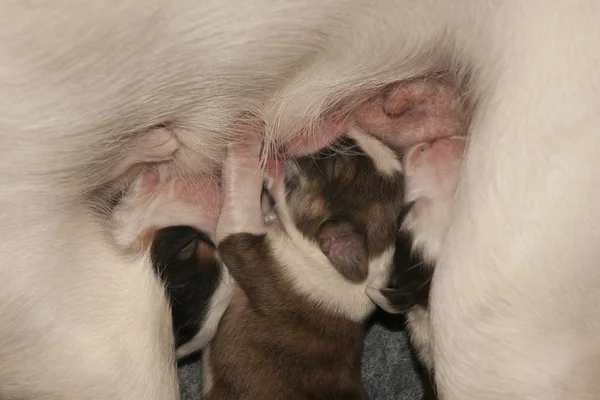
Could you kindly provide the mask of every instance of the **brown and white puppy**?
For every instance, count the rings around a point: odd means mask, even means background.
[[[460,174],[460,169],[465,143],[465,137],[453,137],[415,145],[406,151],[402,159],[405,183],[405,200],[409,207],[403,216],[397,239],[393,270],[390,285],[384,289],[369,288],[368,292],[372,300],[386,311],[394,314],[405,313],[407,326],[412,344],[420,361],[426,369],[425,386],[432,383],[428,376],[433,377],[434,365],[431,328],[429,318],[429,298],[430,284],[433,277],[433,269],[437,260],[451,220],[453,201]],[[426,395],[432,396],[433,389],[425,387]]]
[[[262,174],[257,174],[261,136],[255,134],[230,146],[224,174],[225,199],[217,230],[218,252],[241,288],[222,320],[214,340],[210,345],[205,364],[206,399],[361,399],[369,398],[362,385],[360,366],[364,335],[363,323],[375,308],[365,292],[369,285],[385,283],[390,271],[397,225],[396,221],[403,197],[400,157],[381,142],[358,129],[353,129],[328,151],[319,154],[286,161],[285,166],[270,170],[269,188],[274,210],[266,210],[261,205]],[[276,217],[263,222],[263,214],[269,215],[272,211]]]

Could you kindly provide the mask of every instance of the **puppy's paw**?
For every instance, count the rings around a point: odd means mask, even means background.
[[[236,166],[244,166],[250,168],[259,166],[264,136],[264,127],[262,121],[256,117],[248,116],[244,116],[237,121],[233,126],[230,135],[230,141],[227,146],[227,163],[235,163]]]
[[[232,142],[227,145],[227,157],[224,164],[222,177],[224,194],[224,200],[216,231],[216,244],[231,234],[240,233],[264,233],[264,224],[261,206],[261,198],[263,186],[264,174],[260,158],[262,150],[264,127],[261,121],[253,117],[245,117],[236,122],[230,135]]]

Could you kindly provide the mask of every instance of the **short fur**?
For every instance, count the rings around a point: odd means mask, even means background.
[[[107,217],[94,211],[104,207],[106,197],[95,195],[115,177],[110,168],[137,151],[135,141],[151,127],[165,123],[181,145],[168,169],[172,174],[213,173],[222,164],[229,126],[240,112],[251,111],[265,118],[270,140],[281,143],[333,111],[355,118],[358,106],[392,82],[446,70],[465,84],[464,91],[476,104],[467,154],[449,234],[444,242],[432,287],[431,307],[438,386],[443,400],[552,399],[593,398],[600,392],[599,315],[600,201],[600,74],[596,63],[600,39],[599,8],[597,1],[361,0],[286,1],[252,0],[172,0],[83,2],[79,1],[29,2],[6,0],[0,6],[0,140],[4,153],[0,160],[0,275],[0,397],[8,399],[177,399],[168,305],[159,282],[144,264],[123,254],[107,235]],[[395,144],[404,145],[430,139],[440,132],[396,129]],[[403,124],[403,118],[381,118],[375,133]]]
[[[211,378],[206,399],[368,399],[359,374],[364,335],[364,321],[374,309],[365,292],[367,285],[378,282],[382,285],[390,272],[398,212],[404,196],[400,161],[394,152],[386,153],[387,147],[356,129],[337,145],[337,151],[311,158],[306,157],[286,163],[284,178],[280,170],[271,186],[276,214],[280,219],[264,226],[246,217],[247,228],[256,233],[245,233],[243,220],[238,228],[224,227],[226,234],[217,236],[219,254],[242,290],[224,316],[209,350],[208,373]],[[233,148],[226,166],[233,165],[224,176],[226,196],[219,226],[224,226],[238,208],[250,210],[252,202],[259,204],[259,190],[259,180],[243,179],[251,162],[236,167],[238,159],[254,154],[258,167],[258,151],[237,150]],[[366,260],[364,275],[357,274],[354,265],[357,254]],[[373,160],[387,157],[391,170],[379,170]],[[331,248],[343,242],[343,255],[340,259]],[[331,246],[324,246],[322,238],[330,234]],[[362,139],[373,146],[360,147]],[[347,304],[361,305],[348,309]],[[326,283],[328,292],[321,291]],[[254,213],[261,212],[255,205]],[[366,155],[364,147],[372,152]]]
[[[220,319],[228,305],[233,294],[235,284],[227,270],[217,257],[213,242],[218,210],[222,196],[219,186],[214,182],[199,178],[174,179],[162,184],[157,180],[158,176],[155,172],[145,172],[137,177],[131,189],[124,194],[112,211],[112,234],[125,252],[148,263],[146,266],[153,269],[163,285],[170,304],[172,326],[175,340],[176,357],[182,358],[204,348],[214,336]]]

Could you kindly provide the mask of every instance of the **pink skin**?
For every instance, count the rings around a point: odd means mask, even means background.
[[[466,130],[466,122],[463,105],[452,85],[436,80],[419,79],[412,81],[399,83],[367,102],[348,118],[330,117],[322,122],[308,138],[300,135],[287,144],[288,154],[295,155],[310,154],[328,145],[340,136],[351,123],[355,123],[371,133],[399,149],[403,149],[419,143],[445,137],[463,135]]]
[[[400,83],[365,104],[350,118],[332,116],[327,118],[310,134],[299,134],[282,146],[276,157],[265,160],[266,172],[269,176],[278,175],[283,167],[283,156],[299,156],[313,153],[329,145],[339,137],[351,123],[356,123],[376,136],[401,149],[408,149],[407,153],[412,153],[416,144],[429,145],[423,143],[446,137],[463,135],[465,131],[465,119],[462,105],[457,94],[451,85],[435,80],[420,79],[413,81]],[[222,202],[223,194],[213,178],[193,178],[190,182],[176,182],[175,197],[180,196],[183,203],[194,204],[198,210],[206,206],[205,214],[216,215],[215,211]],[[241,117],[234,125],[233,144],[228,150],[242,154],[236,149],[235,143],[248,143],[245,137],[250,131],[255,136],[260,123],[256,118]],[[431,143],[431,151],[426,151],[428,160],[435,162],[438,147],[444,147],[445,140]],[[445,179],[440,175],[435,179],[445,188],[442,192],[447,192],[447,187],[455,185],[455,180]],[[457,140],[450,140],[454,147],[458,151]],[[419,164],[418,156],[414,158],[409,163]],[[444,174],[442,167],[439,174]]]
[[[262,228],[262,216],[259,199],[261,194],[263,177],[260,168],[260,158],[263,135],[263,127],[261,121],[252,117],[243,116],[232,126],[231,141],[228,146],[228,154],[223,170],[223,184],[213,177],[207,176],[193,176],[172,178],[162,183],[157,172],[149,171],[141,175],[134,184],[132,191],[126,199],[132,208],[136,209],[143,227],[159,229],[169,226],[186,225],[201,230],[214,239],[217,235],[217,222],[221,221],[220,225],[232,229],[239,226]],[[278,170],[282,164],[279,159],[267,160],[267,170]],[[256,199],[256,202],[243,201],[246,196]],[[256,206],[256,209],[247,209]]]
[[[275,156],[267,159],[265,164],[267,171],[281,169],[286,156],[298,157],[315,153],[329,145],[342,135],[343,132],[349,127],[352,122],[350,118],[332,116],[325,118],[309,135],[305,132],[297,134],[290,140],[278,149]]]
[[[168,226],[185,225],[201,230],[213,239],[215,233],[217,221],[223,201],[223,192],[218,181],[214,178],[202,176],[180,177],[172,179],[165,183],[161,183],[158,174],[152,170],[142,174],[134,185],[133,194],[127,196],[133,196],[132,202],[138,207],[147,207],[150,213],[145,220],[146,226],[160,229]]]
[[[383,139],[398,148],[406,148],[420,142],[429,141],[440,138],[463,135],[465,131],[465,122],[463,106],[456,91],[448,84],[436,81],[421,80],[398,84],[392,91],[380,96],[363,106],[356,114],[356,122],[362,127],[378,137]]]
[[[296,157],[309,154],[314,153],[321,149],[326,147],[336,140],[348,127],[351,123],[351,119],[347,118],[331,116],[324,119],[315,129],[311,135],[298,134],[287,143],[284,148],[285,153]]]
[[[451,201],[456,189],[460,175],[461,164],[466,142],[464,137],[455,136],[448,138],[444,138],[417,144],[408,148],[403,157],[403,163],[405,171],[406,193],[406,201],[418,200],[414,208],[417,213],[433,201]]]
[[[232,127],[231,141],[228,147],[228,153],[223,172],[224,179],[229,179],[229,184],[225,182],[223,187],[213,178],[207,177],[196,177],[176,178],[159,188],[159,179],[156,173],[147,173],[141,178],[141,186],[146,195],[152,194],[161,199],[161,207],[155,211],[161,215],[160,221],[166,221],[167,216],[172,219],[171,225],[182,224],[198,227],[199,219],[209,235],[214,232],[221,207],[230,211],[222,218],[231,219],[230,224],[234,227],[248,215],[253,215],[255,220],[249,225],[257,227],[263,223],[256,218],[262,218],[262,214],[248,211],[245,215],[238,206],[233,210],[232,201],[224,200],[223,188],[227,191],[226,199],[230,199],[246,188],[255,191],[262,187],[262,183],[250,189],[251,184],[262,180],[259,157],[261,152],[262,136],[262,124],[257,118],[242,116]],[[319,127],[319,134],[312,137],[298,135],[285,145],[286,153],[296,156],[313,153],[333,142],[343,132],[349,121],[339,118],[328,118]],[[270,176],[275,176],[281,173],[285,160],[279,155],[265,160],[265,172]],[[183,215],[179,212],[168,212],[167,205],[173,205],[180,202],[187,211],[195,210],[194,215]]]

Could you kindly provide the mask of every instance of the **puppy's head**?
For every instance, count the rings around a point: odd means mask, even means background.
[[[302,276],[296,275],[296,279],[319,286],[327,285],[349,288],[348,297],[353,290],[356,296],[363,298],[366,283],[374,281],[384,281],[388,274],[396,235],[398,229],[397,218],[403,199],[403,185],[402,168],[398,154],[383,143],[357,128],[353,128],[329,148],[317,154],[286,161],[283,176],[267,185],[274,201],[274,209],[283,228],[297,249],[304,249],[303,253],[314,256],[303,262]],[[339,278],[333,281],[335,274]]]

